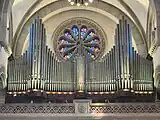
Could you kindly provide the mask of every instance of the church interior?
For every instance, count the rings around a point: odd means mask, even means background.
[[[69,119],[80,120],[91,120],[95,119],[104,120],[108,119],[115,120],[126,120],[130,119],[135,120],[160,120],[160,60],[160,0],[1,0],[0,3],[0,65],[0,119],[11,120],[13,117],[19,120],[26,119],[40,120],[45,119],[49,120],[53,119],[58,120]],[[40,116],[35,115],[40,113]]]

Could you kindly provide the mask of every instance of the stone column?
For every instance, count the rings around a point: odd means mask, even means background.
[[[152,56],[153,57],[154,69],[154,77],[153,75],[155,82],[154,84],[156,88],[157,87],[159,86],[160,89],[159,83],[160,79],[160,45],[154,52]]]
[[[155,36],[152,41],[151,46],[149,52],[152,57],[153,57],[154,73],[153,78],[154,76],[154,85],[157,89],[157,92],[160,93],[160,83],[159,85],[160,79],[160,9],[159,4],[160,6],[160,0],[150,0],[150,5],[152,8],[153,13],[155,10],[156,18],[157,22],[156,20],[155,32]]]
[[[6,77],[4,71],[5,73],[5,67],[1,65],[0,66],[0,103],[4,103],[5,101],[5,91],[3,85]]]
[[[4,103],[5,99],[5,89],[6,85],[7,71],[7,60],[9,55],[10,57],[11,51],[9,46],[8,48],[9,40],[7,31],[8,30],[12,30],[12,28],[7,29],[7,24],[9,21],[11,13],[12,7],[12,3],[13,5],[14,0],[1,0],[0,5],[0,103]],[[11,31],[8,31],[9,32]]]
[[[153,0],[155,9],[156,9],[156,13],[157,21],[157,30],[158,34],[157,32],[158,36],[157,34],[158,37],[158,41],[157,42],[160,46],[160,6],[159,8],[160,4],[160,0]]]

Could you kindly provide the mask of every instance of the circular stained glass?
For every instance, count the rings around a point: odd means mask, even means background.
[[[59,57],[63,60],[67,61],[69,60],[73,60],[76,55],[82,55],[86,57],[87,57],[88,60],[91,61],[95,60],[101,55],[103,47],[102,47],[104,43],[102,41],[100,37],[95,29],[87,26],[88,25],[82,24],[77,24],[70,26],[63,30],[61,36],[58,37],[55,43],[56,48],[56,52],[57,52]]]

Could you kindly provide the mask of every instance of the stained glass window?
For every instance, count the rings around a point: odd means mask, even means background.
[[[75,55],[80,51],[81,54],[86,56],[88,60],[94,60],[99,56],[101,49],[101,40],[98,35],[97,35],[95,30],[87,27],[88,26],[83,25],[79,26],[78,25],[74,25],[69,29],[65,29],[62,36],[57,40],[57,48],[61,58],[64,60],[72,60]]]

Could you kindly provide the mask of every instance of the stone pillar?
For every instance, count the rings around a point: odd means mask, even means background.
[[[158,87],[157,92],[160,93],[160,83],[159,85],[160,79],[160,6],[159,8],[160,4],[160,0],[150,0],[150,4],[153,9],[152,11],[155,11],[156,17],[156,21],[157,19],[155,29],[156,30],[155,33],[156,31],[155,35],[155,39],[151,41],[153,42],[151,43],[152,45],[150,49],[151,52],[149,52],[152,57],[153,57],[154,73],[153,78],[154,76],[154,85],[157,89]]]
[[[3,86],[4,82],[6,77],[4,71],[5,71],[5,67],[4,66],[0,66],[0,103],[4,103],[5,101],[5,90]]]
[[[159,86],[160,89],[159,83],[160,79],[160,45],[154,52],[152,56],[153,57],[154,69],[154,77],[153,75],[155,82],[154,84],[156,88],[157,87]]]
[[[160,4],[160,0],[152,0],[154,1],[154,5],[156,10],[157,24],[157,30],[158,34],[157,32],[158,40],[157,42],[156,40],[157,44],[159,44],[160,46],[160,6],[159,8]]]
[[[7,71],[7,60],[9,55],[10,57],[11,52],[9,47],[8,46],[9,42],[8,37],[5,36],[8,36],[7,29],[7,24],[9,21],[11,13],[12,7],[12,3],[13,5],[14,0],[1,0],[0,5],[0,103],[4,103],[5,99],[5,89],[6,85]],[[8,29],[11,30],[12,30],[12,28]]]
[[[7,83],[6,79],[7,77],[7,64],[8,60],[7,62],[8,56],[10,54],[7,53],[4,47],[1,46],[4,46],[0,44],[0,103],[4,103],[5,101],[5,90]]]

